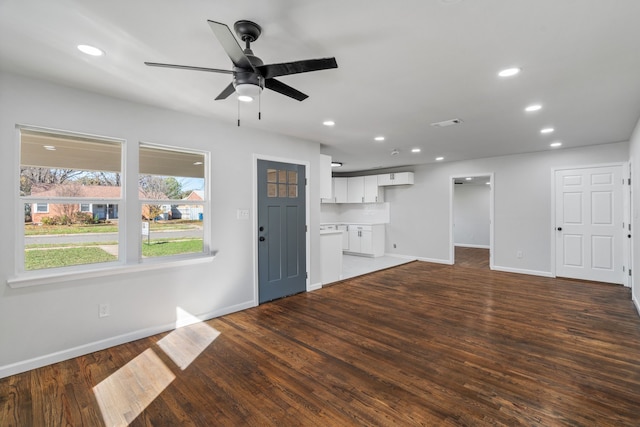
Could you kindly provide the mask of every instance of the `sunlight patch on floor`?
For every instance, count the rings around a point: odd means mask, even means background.
[[[93,388],[94,393],[106,426],[127,426],[170,385],[172,381],[176,378],[172,371],[150,347]],[[219,336],[220,332],[204,323],[194,316],[177,306],[176,329],[157,342],[158,347],[183,371]]]
[[[173,380],[175,376],[152,349],[147,349],[113,374],[93,388],[94,392],[106,425],[111,426],[126,426],[136,418]]]

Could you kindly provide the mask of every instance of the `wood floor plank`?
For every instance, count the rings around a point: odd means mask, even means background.
[[[537,277],[489,270],[488,250],[456,247],[456,266],[415,262],[336,283],[315,292],[301,294],[211,320],[188,329],[161,334],[0,380],[0,426],[101,426],[108,419],[127,419],[131,426],[261,426],[274,425],[328,426],[373,425],[514,426],[518,425],[571,426],[640,426],[640,319],[630,299],[630,290],[625,287],[585,281]],[[127,381],[135,381],[123,396],[111,393],[114,404],[105,411],[132,412],[105,418],[94,391],[116,379],[120,387],[127,387]]]

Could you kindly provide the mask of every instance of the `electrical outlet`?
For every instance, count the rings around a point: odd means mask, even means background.
[[[110,306],[108,303],[104,303],[99,305],[99,316],[100,318],[110,316]]]
[[[394,242],[393,247],[394,249],[398,247],[397,246]]]
[[[523,258],[523,252],[520,250],[518,250],[516,254],[516,257],[520,259]]]

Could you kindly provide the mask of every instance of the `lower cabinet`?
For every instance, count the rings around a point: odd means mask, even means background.
[[[346,253],[367,256],[376,257],[384,255],[384,248],[385,244],[384,239],[384,225],[379,224],[375,225],[348,225],[348,249],[344,251]]]

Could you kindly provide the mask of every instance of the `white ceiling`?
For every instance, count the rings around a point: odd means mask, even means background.
[[[226,23],[232,28],[236,20],[247,19],[262,25],[262,37],[252,45],[254,53],[267,63],[336,56],[338,69],[280,77],[281,81],[310,96],[301,103],[268,90],[262,96],[262,121],[257,120],[257,104],[241,104],[242,125],[321,142],[323,152],[344,163],[341,172],[433,162],[438,155],[448,161],[547,150],[551,141],[560,140],[566,148],[628,140],[640,114],[640,0],[403,0],[399,2],[363,0],[186,0],[182,1],[156,0],[0,0],[0,69],[32,76],[108,95],[236,123],[238,104],[233,96],[223,101],[213,100],[230,81],[230,75],[147,67],[145,61],[231,69],[230,61],[207,24],[208,19]],[[107,54],[99,58],[85,56],[75,48],[82,43],[101,47]],[[497,77],[498,70],[511,66],[523,68],[519,76],[505,79]],[[461,126],[434,128],[430,123],[454,118],[463,119]],[[544,108],[536,113],[524,113],[525,105],[539,101]],[[557,129],[552,135],[540,135],[540,129],[549,125]],[[321,125],[325,119],[336,120],[333,129]],[[385,135],[385,142],[373,142],[376,135]],[[423,150],[417,154],[409,152],[414,146]],[[401,152],[391,157],[394,148]]]

